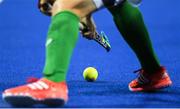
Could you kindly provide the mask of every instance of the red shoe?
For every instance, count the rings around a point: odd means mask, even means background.
[[[148,74],[143,70],[135,71],[138,72],[139,72],[139,77],[131,82],[129,85],[129,90],[133,92],[144,91],[153,91],[164,88],[168,87],[172,85],[172,81],[171,81],[165,68],[163,67],[162,67],[154,73],[152,74]]]
[[[44,78],[41,79],[35,82],[25,85],[14,88],[8,89],[3,92],[3,99],[12,105],[17,106],[32,106],[35,104],[43,104],[53,106],[62,106],[67,102],[68,98],[68,89],[66,83],[67,82],[63,82],[57,83],[53,82]]]

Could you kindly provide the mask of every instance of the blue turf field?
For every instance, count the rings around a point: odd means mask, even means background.
[[[137,76],[131,72],[140,68],[139,64],[135,56],[116,29],[112,21],[111,15],[105,10],[97,12],[94,16],[99,30],[104,30],[108,36],[112,46],[112,51],[106,54],[105,50],[96,43],[92,41],[89,41],[80,37],[71,62],[70,68],[68,72],[68,83],[70,91],[70,99],[68,103],[65,107],[144,107],[180,107],[180,81],[179,83],[180,74],[180,14],[178,13],[179,9],[180,0],[144,0],[143,4],[140,7],[144,15],[145,21],[148,27],[155,50],[162,64],[167,67],[168,70],[173,81],[173,86],[167,89],[154,93],[133,93],[129,91],[127,86],[130,81]],[[36,0],[5,0],[0,6],[0,93],[7,88],[16,86],[24,83],[29,76],[41,77],[41,73],[44,63],[45,42],[46,34],[50,20],[49,18],[39,13],[39,12],[36,8]],[[99,71],[99,77],[96,83],[88,83],[83,80],[82,71],[89,66],[95,66]],[[0,99],[0,107],[10,107],[10,106]]]

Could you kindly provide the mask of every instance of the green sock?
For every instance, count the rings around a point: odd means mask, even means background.
[[[79,27],[78,28],[79,19],[76,15],[68,11],[64,11],[59,13],[52,18],[52,21],[49,29],[48,34],[46,45],[46,63],[44,69],[44,77],[52,81],[57,82],[65,81],[66,79],[66,75],[71,57],[73,51],[77,41],[78,37]]]
[[[149,37],[149,34],[144,23],[143,18],[138,8],[133,6],[126,1],[122,4],[123,5],[113,8],[109,9],[112,14],[114,18],[115,23],[118,29],[121,33],[123,37],[125,40],[133,50],[137,56],[140,62],[142,67],[146,72],[150,73],[155,71],[160,68],[160,64],[155,54],[152,46],[151,41]]]

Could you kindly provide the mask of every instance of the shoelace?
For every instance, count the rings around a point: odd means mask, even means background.
[[[143,74],[144,70],[143,69],[139,69],[133,72],[138,74],[138,79],[137,79],[140,84],[145,84],[149,82],[149,81]]]
[[[139,73],[145,71],[142,69],[137,69],[139,70],[136,70],[132,73]]]

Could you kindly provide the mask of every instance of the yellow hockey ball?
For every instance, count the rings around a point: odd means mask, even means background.
[[[83,73],[83,76],[85,80],[89,82],[93,82],[96,81],[96,80],[98,76],[98,71],[93,67],[89,67],[85,69]]]

